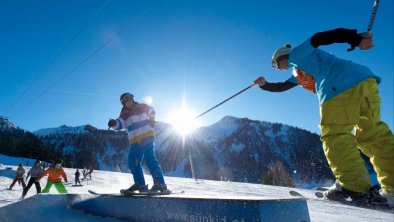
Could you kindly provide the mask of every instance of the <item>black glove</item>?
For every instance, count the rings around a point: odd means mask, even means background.
[[[113,119],[110,119],[108,123],[108,127],[113,127],[117,125],[117,121]]]

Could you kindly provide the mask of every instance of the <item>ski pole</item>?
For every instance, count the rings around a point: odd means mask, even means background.
[[[378,7],[379,3],[379,0],[375,0],[374,3],[374,4],[371,15],[369,23],[368,28],[367,30],[370,35],[371,33],[371,32],[374,22]]]
[[[196,119],[207,113],[216,108],[224,103],[240,94],[254,86],[256,84],[253,84],[249,86],[235,94],[223,101],[211,108],[195,117],[192,119]]]
[[[374,3],[374,4],[370,18],[370,19],[367,30],[367,34],[370,35],[372,34],[372,29],[376,15],[379,3],[379,0],[375,0]],[[354,50],[355,48],[354,44],[353,46],[352,46],[347,50],[348,52]]]

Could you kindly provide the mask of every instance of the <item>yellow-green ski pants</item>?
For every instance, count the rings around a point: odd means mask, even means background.
[[[47,181],[47,183],[45,187],[42,191],[42,193],[48,193],[50,189],[52,186],[53,185],[54,185],[58,192],[61,193],[67,193],[67,191],[63,183],[61,182],[55,182]]]
[[[371,186],[371,184],[367,170],[363,161],[360,156],[359,149],[367,156],[368,156],[377,174],[378,180],[382,188],[390,193],[394,193],[394,137],[388,126],[380,120],[380,99],[376,80],[371,78],[364,81],[348,90],[321,104],[320,109],[321,120],[320,126],[324,152],[332,171],[340,185],[350,190],[357,192],[366,192]]]

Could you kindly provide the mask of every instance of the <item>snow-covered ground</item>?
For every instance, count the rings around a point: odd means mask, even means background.
[[[305,190],[255,184],[201,180],[197,182],[191,179],[171,177],[165,177],[166,181],[170,189],[175,190],[185,190],[184,196],[190,194],[194,195],[214,196],[218,195],[242,197],[242,196],[274,198],[296,198],[289,195],[289,190],[297,190],[309,198],[307,202],[311,221],[320,221],[324,222],[341,221],[353,221],[362,222],[371,221],[375,222],[380,221],[394,222],[394,211],[381,211],[361,208],[323,200],[315,199],[313,190]],[[114,219],[95,216],[68,207],[66,195],[57,194],[53,186],[50,194],[42,194],[36,195],[34,185],[29,191],[25,199],[20,201],[22,190],[22,185],[15,185],[13,191],[5,190],[12,181],[12,178],[17,167],[13,164],[19,162],[14,159],[11,165],[7,159],[0,157],[0,196],[0,221],[82,221],[117,221]],[[131,174],[103,171],[93,171],[92,180],[83,181],[84,187],[74,187],[69,184],[65,184],[69,193],[82,194],[88,194],[87,190],[90,189],[100,192],[107,192],[116,193],[122,188],[126,188],[130,186],[132,182]],[[65,169],[70,182],[74,180],[75,169],[69,169]],[[152,184],[151,178],[147,174],[146,179],[148,184]],[[41,182],[42,188],[46,183],[46,178],[42,178]],[[26,172],[30,167],[26,167]]]

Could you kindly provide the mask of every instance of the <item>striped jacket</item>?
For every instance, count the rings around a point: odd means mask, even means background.
[[[128,134],[129,144],[139,144],[143,142],[154,141],[155,135],[151,121],[153,122],[155,118],[155,112],[153,108],[145,104],[135,103],[132,109],[123,108],[120,114],[120,116],[117,120],[117,126],[114,130],[126,129]]]

